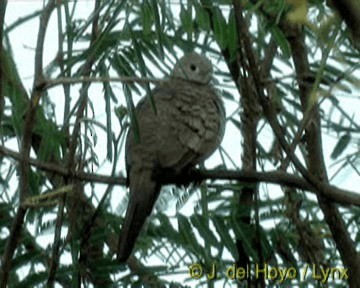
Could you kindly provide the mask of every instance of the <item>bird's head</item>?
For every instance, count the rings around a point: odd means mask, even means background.
[[[203,84],[207,84],[211,80],[212,74],[212,66],[210,61],[206,57],[196,53],[192,52],[193,53],[186,54],[181,58],[179,60],[175,65],[172,73],[172,77],[186,80]]]

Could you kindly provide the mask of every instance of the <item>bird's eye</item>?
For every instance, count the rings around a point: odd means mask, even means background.
[[[192,71],[196,71],[197,68],[195,64],[191,64],[190,67],[190,68]]]

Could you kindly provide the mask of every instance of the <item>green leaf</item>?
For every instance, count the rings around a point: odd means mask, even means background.
[[[42,260],[44,255],[38,250],[33,250],[35,251],[30,251],[26,253],[19,255],[14,258],[12,262],[12,267],[14,270],[25,266],[29,264],[34,264],[38,263]]]
[[[225,49],[227,47],[228,41],[227,25],[224,17],[221,10],[217,7],[215,7],[213,11],[214,34],[214,37],[221,49]]]
[[[238,255],[236,245],[234,244],[235,240],[229,233],[230,231],[224,221],[224,218],[219,216],[214,216],[212,219],[213,222],[217,232],[220,236],[221,237],[221,241],[224,245],[229,251],[233,258],[233,259],[237,259]]]
[[[207,32],[211,30],[210,19],[208,12],[204,9],[201,5],[195,4],[195,8],[196,16],[195,20],[196,20],[200,28],[201,29]]]
[[[131,66],[130,61],[125,56],[121,54],[117,54],[112,57],[110,57],[109,62],[112,68],[114,68],[117,73],[120,77],[123,76],[132,76],[136,75],[136,73],[135,69]],[[138,94],[140,94],[140,90],[137,88],[135,84],[131,83],[126,85],[133,90]]]
[[[237,240],[241,241],[247,254],[251,256],[254,260],[258,258],[257,251],[255,251],[251,244],[252,239],[254,239],[254,226],[247,225],[238,220],[240,218],[233,218],[233,216],[230,223],[233,228]]]
[[[66,141],[66,137],[64,133],[58,129],[58,127],[52,122],[42,117],[38,116],[36,125],[34,128],[34,138],[37,137],[42,141],[37,145],[39,145],[37,153],[39,160],[45,161],[49,161],[51,157],[53,161],[57,159],[57,160],[61,158],[60,155],[61,146],[65,145]],[[40,110],[38,114],[40,114]],[[46,135],[46,137],[43,136]]]
[[[13,127],[16,135],[20,135],[22,132],[23,122],[23,118],[25,115],[25,111],[27,106],[29,102],[28,97],[29,97],[24,87],[18,72],[12,53],[8,51],[7,49],[3,48],[1,56],[0,62],[2,66],[4,79],[4,95],[8,95],[9,99],[11,103],[11,114]],[[10,51],[12,50],[9,48]]]
[[[195,228],[196,228],[201,236],[204,240],[207,246],[212,246],[217,247],[218,245],[218,241],[214,235],[213,231],[211,231],[209,227],[209,223],[208,219],[205,219],[202,215],[196,214],[195,214],[190,217],[191,222]]]
[[[232,118],[230,118],[230,121],[234,124],[237,129],[239,129],[240,132],[242,126],[240,121],[236,119]]]
[[[112,147],[112,123],[111,119],[112,119],[111,99],[116,103],[117,103],[117,99],[115,95],[109,82],[105,81],[104,83],[103,81],[104,97],[105,102],[106,124],[107,146],[107,160],[112,161],[113,150]],[[110,76],[108,72],[108,69],[103,61],[102,60],[99,64],[99,69],[102,76],[106,78],[109,78]]]
[[[228,91],[224,89],[222,89],[220,93],[222,97],[224,97],[226,99],[234,101],[235,99],[234,95],[233,93],[235,92],[231,93]]]
[[[146,37],[147,36],[150,34],[151,34],[152,28],[152,26],[154,22],[154,15],[150,5],[148,2],[149,1],[144,1],[142,5],[141,6],[141,19],[143,31],[143,33]]]
[[[346,134],[342,136],[341,136],[333,150],[331,154],[331,159],[335,160],[336,159],[342,154],[349,144],[352,137],[351,138],[351,134]]]
[[[283,54],[286,58],[290,58],[291,54],[291,51],[290,46],[283,32],[276,26],[272,25],[269,29],[275,41],[280,48]]]
[[[185,7],[182,3],[181,5],[180,16],[181,23],[184,30],[188,35],[188,38],[191,39],[191,36],[193,32],[192,10],[192,8],[188,1],[188,6],[186,9]]]
[[[28,275],[19,283],[18,283],[16,287],[20,288],[35,287],[41,287],[40,284],[45,284],[46,279],[47,281],[49,271],[40,271],[42,272],[33,273]]]
[[[237,56],[238,42],[238,35],[237,26],[234,13],[234,10],[232,9],[229,14],[228,27],[228,43],[227,45],[229,50],[230,56],[230,62],[233,60],[235,60]]]
[[[124,93],[127,105],[128,111],[130,118],[131,126],[133,130],[135,139],[140,140],[139,128],[138,124],[137,117],[135,110],[135,107],[133,102],[131,90],[127,84],[123,84]]]
[[[122,121],[124,118],[124,117],[128,115],[128,112],[125,106],[121,105],[115,108],[114,109],[115,114],[119,120],[120,123],[122,123]]]
[[[151,5],[154,15],[155,22],[155,26],[157,34],[158,45],[157,46],[159,50],[160,54],[160,55],[164,56],[163,41],[163,31],[160,19],[160,16],[158,8],[158,4],[156,0],[151,0]]]
[[[198,243],[198,241],[195,236],[193,232],[193,229],[188,218],[182,215],[183,214],[178,214],[177,216],[179,228],[179,232],[184,244],[191,249],[194,253],[198,253],[198,252],[203,250],[203,249]]]
[[[158,226],[154,226],[155,229],[153,231],[156,233],[152,234],[149,233],[150,236],[161,237],[165,237],[169,239],[171,240],[169,241],[175,241],[172,239],[177,239],[179,235],[177,231],[174,228],[170,221],[168,216],[162,213],[156,213],[156,218],[160,221],[160,225]],[[152,230],[148,231],[151,232],[151,231]]]
[[[133,45],[136,57],[138,61],[141,75],[144,78],[146,78],[147,74],[147,67],[144,60],[137,40],[134,36],[134,35],[131,30],[131,34],[133,41]],[[150,100],[153,109],[156,114],[156,106],[154,100],[152,96],[152,92],[150,88],[150,84],[146,82],[145,87],[146,93]]]

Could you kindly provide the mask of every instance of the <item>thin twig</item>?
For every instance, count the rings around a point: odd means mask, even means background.
[[[88,97],[87,93],[89,86],[89,82],[84,82],[80,91],[80,101],[78,109],[76,114],[76,118],[72,135],[69,147],[68,157],[67,161],[67,165],[69,169],[73,169],[75,164],[75,155],[79,133],[80,133],[81,122],[87,103]],[[91,39],[90,42],[89,47],[93,47],[96,43],[99,36],[99,32],[100,30],[98,26],[99,15],[100,11],[99,12],[100,0],[95,2],[94,12],[95,14],[93,18]],[[88,78],[91,73],[91,67],[95,61],[94,57],[94,53],[89,53],[88,57],[85,62],[81,70],[81,76]]]
[[[161,79],[146,78],[130,77],[99,77],[81,76],[83,77],[73,78],[62,77],[55,79],[44,79],[43,86],[44,84],[47,89],[60,85],[69,84],[76,84],[83,83],[81,84],[90,83],[98,83],[110,82],[133,83],[138,83],[144,85],[150,83],[162,84],[165,80]]]
[[[78,163],[75,156],[78,145],[78,140],[79,138],[82,120],[88,103],[88,90],[90,86],[90,82],[83,82],[80,91],[79,104],[77,108],[74,126],[71,137],[67,155],[66,166],[67,170],[74,171],[77,169],[82,170],[82,163]],[[92,71],[92,67],[96,60],[96,48],[99,44],[99,40],[101,39],[101,27],[99,27],[100,7],[102,1],[96,0],[94,4],[91,37],[89,45],[89,50],[90,52],[81,69],[81,77],[90,77]],[[79,228],[84,224],[76,218],[74,220],[70,220],[70,233],[76,234]],[[95,286],[110,285],[111,280],[105,277],[106,278],[99,279],[95,278],[93,281]],[[65,181],[68,183],[72,183],[79,187],[80,184],[77,179],[65,177]],[[82,258],[93,257],[90,255],[86,255],[86,253],[80,252],[80,257],[79,261],[83,261]],[[89,250],[88,247],[80,247],[80,251]],[[75,193],[82,193],[82,190],[80,186]],[[93,270],[95,266],[88,266],[87,269]],[[74,206],[71,208],[73,213],[76,213]],[[79,282],[81,277],[79,273],[77,277]],[[90,261],[96,261],[94,258]],[[91,248],[95,249],[95,245]],[[84,261],[88,263],[88,260]]]
[[[64,210],[66,198],[66,194],[63,194],[60,199],[59,202],[56,220],[55,224],[54,239],[54,244],[52,248],[52,254],[50,264],[48,277],[47,282],[47,287],[54,287],[56,272],[57,268],[59,264],[59,251],[61,235],[61,231],[63,220]],[[61,3],[60,0],[57,4],[58,31],[58,56],[59,60],[58,61],[61,72],[65,71],[64,70],[63,51],[63,33],[62,28]],[[66,85],[64,85],[64,95],[68,92]]]

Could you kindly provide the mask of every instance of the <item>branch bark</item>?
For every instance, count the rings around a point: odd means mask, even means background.
[[[334,241],[340,253],[344,265],[348,267],[351,275],[348,280],[350,287],[360,287],[360,255],[356,250],[356,246],[349,233],[339,211],[335,205],[322,193],[317,195],[320,208],[324,214],[325,220],[331,230]],[[291,26],[291,24],[283,22],[281,26],[290,44],[295,67],[300,94],[300,98],[304,115],[308,109],[309,101],[311,90],[311,86],[305,84],[305,78],[310,72],[310,66],[307,58],[307,54],[303,31],[297,27]],[[305,129],[305,140],[307,144],[308,158],[307,160],[309,171],[321,185],[327,184],[328,180],[326,168],[323,157],[321,129],[319,109],[317,103],[315,103],[312,111],[311,120]]]
[[[0,59],[3,59],[3,44],[2,46],[3,41],[4,23],[5,14],[7,5],[7,0],[4,0],[0,2],[0,42],[1,40],[0,47]],[[5,106],[4,91],[4,82],[5,78],[4,76],[3,65],[0,65],[0,125],[1,125],[4,107]]]
[[[177,177],[171,177],[165,174],[158,175],[163,185],[182,182],[197,182],[205,180],[231,180],[248,183],[261,182],[283,185],[307,191],[316,194],[318,189],[302,178],[282,171],[255,172],[249,171],[217,170],[198,170],[196,169],[191,171],[185,179],[183,174]],[[29,158],[29,164],[39,169],[59,176],[72,178],[81,181],[96,183],[100,183],[112,185],[120,185],[124,186],[127,182],[126,177],[117,176],[111,177],[104,175],[91,173],[87,173],[82,171],[71,171],[57,164],[47,163],[35,159]],[[346,206],[360,206],[360,193],[339,188],[328,184],[324,184],[324,189],[328,190],[328,197],[336,203]],[[19,161],[21,159],[19,153],[0,146],[0,155],[7,156]]]
[[[343,18],[349,29],[355,45],[359,50],[360,48],[360,2],[357,0],[332,0],[331,2],[342,18]]]
[[[295,155],[291,147],[286,141],[281,128],[277,120],[276,113],[269,100],[265,95],[261,77],[257,60],[253,52],[247,31],[241,10],[241,5],[239,1],[236,1],[235,12],[238,23],[242,23],[238,27],[242,33],[242,38],[249,62],[249,71],[254,80],[260,103],[263,109],[264,113],[276,136],[283,149],[296,168],[302,175],[318,192],[318,196],[319,204],[323,211],[326,220],[331,230],[344,263],[351,270],[352,276],[349,280],[350,287],[359,287],[360,263],[358,254],[346,228],[344,222],[334,204],[329,202],[325,187],[327,184],[327,178],[323,163],[320,124],[319,112],[315,110],[311,128],[307,127],[305,132],[308,144],[308,151],[310,163],[309,170],[306,169]],[[302,34],[298,34],[288,41],[300,41],[301,51],[296,51],[297,46],[292,46],[294,62],[301,57],[304,58],[295,64],[298,75],[307,75],[298,73],[308,71],[308,64],[306,56]],[[307,109],[309,90],[305,90],[300,87],[300,92],[302,96],[301,102],[305,113]],[[289,23],[286,23],[285,27],[289,27]],[[304,83],[304,81],[299,81],[299,83]]]

